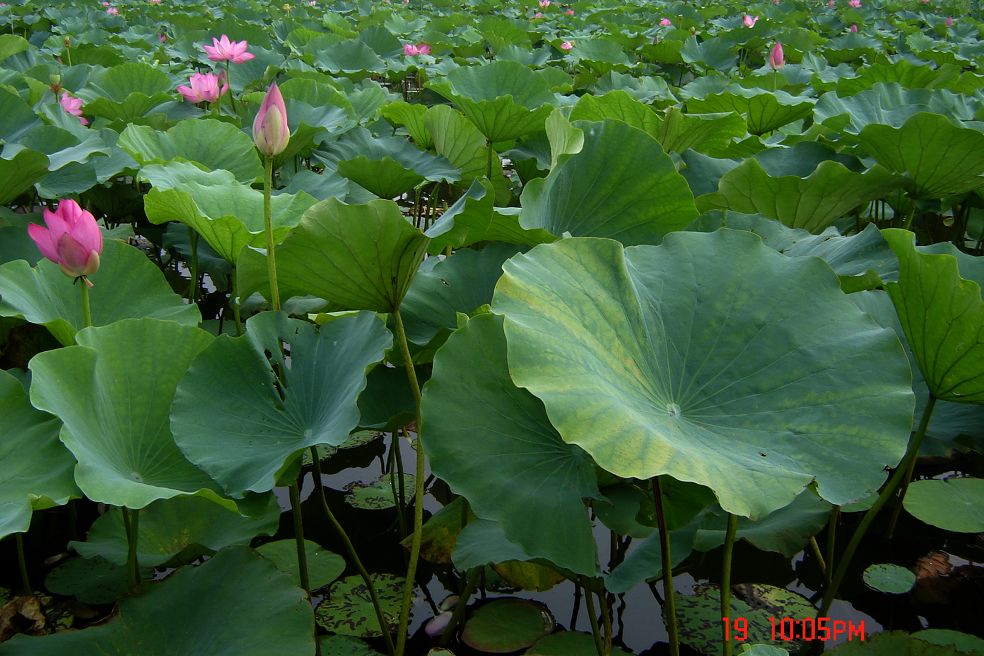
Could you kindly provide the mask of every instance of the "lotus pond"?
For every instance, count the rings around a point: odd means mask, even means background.
[[[469,0],[27,2],[7,0],[0,16],[0,655],[377,656],[520,654],[543,656],[798,654],[953,656],[984,653],[984,270],[984,32],[980,4],[963,0],[775,0],[740,3]]]

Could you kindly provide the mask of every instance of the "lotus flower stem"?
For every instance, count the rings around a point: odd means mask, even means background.
[[[582,586],[584,589],[584,595],[585,601],[596,649],[598,656],[609,656],[605,651],[604,642],[600,631],[597,614],[594,601],[593,593],[588,578],[582,579]]]
[[[409,345],[400,311],[398,307],[392,312],[402,356],[415,403],[415,412],[417,439],[416,444],[415,488],[414,501],[414,520],[410,554],[405,587],[399,619],[396,656],[403,656],[406,640],[415,583],[416,572],[422,541],[424,481],[425,477],[425,455],[421,440],[422,431],[421,408],[421,395],[420,388],[409,349]]]
[[[825,560],[814,535],[810,537],[810,544],[811,550],[818,563],[822,573],[826,579],[827,566]]]
[[[240,312],[240,307],[238,295],[238,286],[237,275],[238,273],[235,267],[234,267],[230,277],[230,302],[233,312],[236,326],[237,336],[241,336],[243,333],[243,329]]]
[[[300,492],[298,483],[295,481],[289,487],[289,494],[298,560],[298,569],[301,585],[306,593],[310,594],[310,586],[305,547],[302,517],[300,503]]]
[[[737,516],[729,513],[728,517],[727,530],[724,544],[723,565],[720,587],[722,630],[724,649],[724,656],[733,656],[733,642],[728,639],[728,630],[730,626],[730,586],[733,549],[737,530]]]
[[[936,401],[935,397],[930,394],[928,402],[923,412],[919,426],[902,460],[872,506],[863,517],[841,557],[829,587],[825,590],[818,616],[826,616],[853,556],[863,537],[880,510],[894,493],[902,480],[909,472],[909,463],[917,458],[921,442],[926,432]]]
[[[191,254],[190,282],[188,292],[188,298],[190,303],[194,304],[197,300],[198,286],[198,270],[199,266],[198,255],[198,232],[189,226]]]
[[[604,585],[599,584],[600,590],[598,594],[601,605],[604,639],[604,656],[610,656],[612,647],[612,627],[611,606]]]
[[[893,536],[896,525],[903,506],[904,498],[913,475],[918,455],[918,451],[909,458],[904,477],[902,479],[896,504],[894,508],[887,532],[887,536],[890,540]],[[927,410],[931,413],[932,408],[928,405],[921,422],[926,420],[928,428]],[[935,405],[936,398],[930,395],[929,399],[929,403]],[[923,433],[926,431],[924,427]]]
[[[454,609],[452,616],[440,639],[438,646],[444,648],[449,643],[464,617],[469,599],[478,585],[482,568],[476,567],[468,570],[466,574],[464,586],[459,596],[458,602]]]
[[[672,580],[673,580],[671,550],[659,478],[653,477],[652,484],[662,556],[662,564],[663,584],[665,600],[664,609],[665,622],[668,634],[671,656],[679,656],[679,639],[677,627],[675,603],[675,595]]]
[[[23,534],[19,532],[15,534],[15,539],[21,583],[24,594],[30,594],[32,590],[27,568],[24,544],[23,539]]]
[[[139,590],[140,584],[140,575],[138,558],[137,554],[139,523],[139,510],[131,510],[124,506],[121,508],[124,527],[128,544],[127,570],[128,576],[128,585],[130,594],[134,594]]]
[[[89,283],[83,279],[80,285],[81,301],[81,306],[83,318],[83,326],[88,327],[92,326],[91,309],[89,295]]]
[[[267,259],[271,301],[272,309],[281,310],[281,303],[277,278],[277,273],[275,255],[275,248],[272,224],[272,207],[271,202],[273,157],[264,157],[265,174],[264,179],[264,215],[267,249]]]
[[[388,655],[394,655],[394,648],[374,585],[370,576],[360,558],[356,549],[344,528],[332,512],[325,496],[319,455],[316,447],[310,447],[314,472],[314,486],[319,498],[322,509],[342,541],[351,559],[367,588],[386,646]]]
[[[834,565],[834,553],[836,542],[836,529],[840,515],[840,506],[834,506],[830,513],[828,521],[828,528],[826,550],[826,567],[824,573],[824,589],[830,587]]]
[[[390,481],[395,503],[398,510],[397,514],[401,539],[407,536],[405,510],[405,493],[404,472],[402,456],[400,452],[399,437],[395,431],[392,436],[389,467]],[[394,468],[395,464],[396,476],[393,476]]]

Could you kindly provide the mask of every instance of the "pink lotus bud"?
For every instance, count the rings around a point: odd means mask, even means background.
[[[429,55],[431,52],[431,48],[428,44],[424,43],[418,43],[417,46],[419,54],[424,55]]]
[[[281,93],[277,84],[273,81],[253,123],[253,139],[260,153],[267,157],[275,157],[284,151],[289,141],[290,133],[287,117],[286,107]]]
[[[546,8],[550,6],[551,2],[551,0],[539,0],[539,3],[538,3],[541,8]]]
[[[850,32],[852,33],[856,33],[858,32],[858,28],[857,24],[852,24],[850,27]]]
[[[71,115],[79,117],[80,122],[83,126],[88,125],[88,120],[82,116],[82,109],[83,103],[82,99],[73,97],[66,92],[60,97],[59,101],[64,110]]]
[[[567,16],[574,16],[575,14],[574,10],[569,8],[569,9],[566,10],[565,13]]]
[[[190,81],[190,87],[182,85],[177,87],[177,91],[188,101],[193,103],[208,102],[215,102],[219,97],[227,92],[230,86],[226,83],[220,89],[220,84],[224,82],[224,70],[221,77],[211,73],[203,74],[197,73],[191,76]]]
[[[213,37],[213,46],[203,45],[203,48],[210,60],[215,61],[229,61],[236,64],[243,63],[252,59],[256,56],[251,53],[247,52],[248,42],[244,40],[239,42],[231,41],[224,33],[219,40]]]
[[[829,7],[827,8],[834,8],[836,5],[836,0],[828,0],[827,6]]]
[[[770,51],[769,60],[769,65],[774,71],[784,66],[784,55],[782,46],[780,42],[776,42]]]
[[[45,227],[31,223],[28,228],[29,235],[36,244],[43,256],[58,265],[66,275],[75,278],[92,275],[98,270],[100,263],[100,254],[103,248],[103,237],[94,216],[89,212],[84,210],[72,199],[60,200],[56,212],[45,209],[44,214]]]
[[[453,612],[449,611],[445,611],[428,620],[424,628],[427,635],[433,638],[442,634],[447,628],[453,616]]]
[[[745,14],[743,18],[743,23],[745,27],[750,28],[754,26],[759,18],[758,16],[752,16]]]
[[[167,35],[164,33],[159,33],[158,38],[159,42],[163,44],[167,42]]]
[[[664,18],[659,21],[659,25],[663,27],[667,27],[672,25],[672,24],[671,20],[667,18]]]
[[[119,14],[118,8],[111,6],[106,9],[106,14],[115,16]]]
[[[862,5],[861,0],[849,0],[848,5],[852,8],[860,8]]]
[[[952,17],[948,16],[945,20],[945,26],[948,28],[952,27],[954,23],[954,21]]]
[[[403,46],[403,54],[406,56],[414,56],[419,54],[419,49],[415,44],[405,43]]]
[[[533,18],[534,20],[537,19],[541,19],[543,16],[544,15],[540,12],[538,11],[534,14]]]
[[[560,44],[560,49],[561,49],[565,51],[569,51],[574,47],[572,42],[570,41],[564,41],[564,42]]]

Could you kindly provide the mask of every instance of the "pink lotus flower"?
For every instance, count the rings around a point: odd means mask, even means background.
[[[851,33],[856,33],[858,32],[858,28],[857,24],[851,24],[850,28],[849,28]]]
[[[745,27],[750,28],[754,26],[759,18],[757,15],[753,17],[747,14],[745,14],[743,18],[743,23]]]
[[[161,0],[149,0],[150,3],[153,4],[157,5],[161,4]]]
[[[672,25],[672,24],[671,20],[667,18],[664,18],[659,21],[659,25],[663,27],[667,27]]]
[[[564,41],[564,42],[560,44],[560,49],[564,50],[565,51],[570,51],[574,46],[572,42],[570,41]]]
[[[251,53],[247,52],[248,42],[244,40],[239,42],[231,41],[224,33],[219,40],[213,37],[213,46],[205,45],[202,47],[211,61],[229,61],[236,64],[243,63],[252,59],[256,56]]]
[[[60,97],[59,101],[64,110],[68,113],[79,118],[80,122],[83,126],[88,125],[89,121],[82,116],[82,110],[83,102],[81,98],[72,97],[66,92]]]
[[[780,42],[776,42],[770,51],[769,60],[769,65],[774,70],[784,67],[784,55],[782,46]]]
[[[284,151],[289,142],[290,134],[285,103],[276,82],[273,82],[268,91],[254,120],[253,127],[253,139],[260,153],[267,157],[274,157]]]
[[[550,6],[551,2],[551,0],[539,0],[539,3],[538,3],[541,8],[546,8]]]
[[[541,19],[543,16],[542,12],[536,11],[533,17],[534,20],[539,19]]]
[[[106,9],[106,14],[115,16],[119,14],[118,8],[111,6]]]
[[[431,53],[431,47],[427,44],[422,42],[417,44],[406,43],[403,47],[403,52],[405,56],[428,55]]]
[[[229,90],[229,86],[226,82],[220,89],[220,77],[211,73],[204,74],[196,73],[190,77],[190,87],[182,85],[177,87],[177,91],[188,101],[193,103],[208,102],[215,102],[218,98]]]
[[[566,10],[565,13],[567,16],[574,16],[575,14],[574,10],[569,8],[569,9]]]
[[[827,6],[829,7],[827,8],[834,8],[836,4],[836,0],[828,0]]]
[[[167,35],[164,33],[159,33],[158,38],[159,42],[163,44],[167,42]]]
[[[861,0],[849,0],[848,5],[853,8],[860,8],[862,5]]]
[[[948,16],[945,20],[944,25],[948,28],[952,27],[954,23],[954,22],[953,18]]]
[[[75,278],[92,275],[98,270],[100,263],[100,254],[103,248],[103,237],[94,216],[89,212],[84,210],[72,199],[60,200],[56,212],[45,209],[44,214],[45,227],[35,224],[29,224],[28,229],[29,236],[35,243],[44,257],[57,264],[66,275]],[[85,281],[91,287],[91,282]]]

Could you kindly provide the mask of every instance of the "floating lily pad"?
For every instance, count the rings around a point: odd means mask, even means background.
[[[382,654],[368,646],[367,644],[357,638],[344,635],[332,635],[319,637],[321,650],[322,654],[333,656],[382,656]]]
[[[381,510],[393,508],[397,505],[394,496],[394,488],[398,489],[399,484],[396,472],[391,472],[371,483],[354,482],[346,485],[346,502],[353,507],[368,510]],[[403,488],[406,492],[405,500],[410,500],[413,495],[415,477],[411,474],[403,474]]]
[[[316,590],[330,583],[340,576],[345,570],[345,560],[340,555],[325,550],[316,543],[306,540],[304,544],[310,585],[312,590]],[[256,548],[257,552],[274,563],[279,570],[291,576],[296,585],[300,586],[300,581],[297,557],[297,545],[295,539],[287,539],[266,543]]]
[[[66,561],[50,572],[45,580],[45,587],[50,592],[75,598],[84,603],[91,604],[106,604],[114,602],[125,597],[128,591],[128,572],[126,566],[110,562],[102,558],[73,558]],[[143,578],[147,578],[152,570],[143,570]]]
[[[382,633],[368,591],[361,576],[349,576],[335,583],[329,591],[327,598],[320,603],[315,610],[316,623],[327,630],[342,635],[358,637],[380,637]],[[397,626],[405,579],[400,577],[388,574],[371,574],[371,578],[390,632],[394,631]]]
[[[947,480],[928,480],[916,481],[910,485],[903,502],[905,509],[915,517],[926,523],[948,531],[963,533],[976,533],[984,531],[984,479],[967,477]]]
[[[470,647],[486,653],[510,653],[530,646],[553,630],[556,621],[544,606],[528,600],[505,598],[494,600],[482,606],[472,614],[466,623],[461,636],[462,641]]]
[[[893,564],[884,563],[869,565],[863,572],[863,579],[865,584],[876,591],[894,594],[903,594],[909,591],[916,582],[916,576],[910,569]]]

